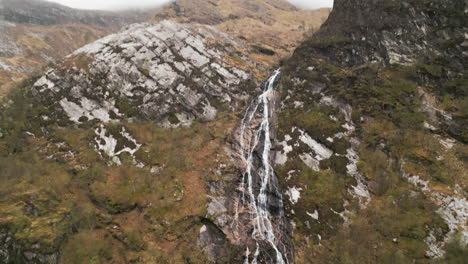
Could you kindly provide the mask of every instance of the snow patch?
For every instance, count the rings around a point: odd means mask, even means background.
[[[43,89],[54,90],[55,92],[59,92],[58,91],[57,89],[53,89],[55,86],[55,84],[46,77],[48,76],[42,76],[39,80],[35,82],[34,87],[42,87]]]
[[[421,188],[421,190],[426,191],[430,191],[429,185],[429,181],[425,181],[419,178],[421,177],[417,176],[412,176],[407,178],[407,180],[415,186]]]
[[[7,63],[2,61],[1,59],[0,62],[0,70],[10,71],[13,70],[13,67],[8,64]]]
[[[319,213],[316,209],[314,212],[315,213],[309,213],[307,210],[306,213],[307,215],[314,219],[318,221],[319,217]]]
[[[16,24],[3,20],[0,20],[0,28],[15,27],[16,27]]]
[[[424,128],[428,129],[432,131],[436,131],[437,129],[436,127],[430,124],[426,121],[425,120],[423,124]]]
[[[360,160],[359,156],[355,150],[351,148],[348,148],[346,156],[349,161],[348,165],[346,166],[348,175],[349,175],[356,179],[357,183],[357,186],[352,186],[352,190],[351,194],[355,197],[359,198],[361,207],[364,207],[370,202],[371,198],[367,185],[365,184],[365,180],[363,176],[359,172],[357,166],[358,161]]]
[[[282,146],[282,151],[278,151],[276,152],[275,163],[278,165],[283,165],[287,162],[288,158],[287,154],[293,150],[293,147],[289,145],[288,146],[288,142],[292,140],[292,137],[289,135],[285,135],[285,140],[283,141],[278,143],[278,145]]]
[[[432,231],[425,241],[429,245],[429,249],[426,253],[429,257],[436,258],[442,257],[445,253],[443,249],[444,245],[454,236],[457,231],[461,233],[461,243],[468,246],[468,200],[464,197],[458,197],[458,190],[455,190],[455,195],[451,196],[437,191],[430,188],[429,181],[424,181],[418,176],[412,176],[403,171],[403,175],[409,182],[418,187],[432,199],[439,207],[437,212],[445,221],[449,227],[449,231],[443,241],[437,241]]]
[[[328,159],[333,155],[333,151],[329,149],[325,146],[319,143],[315,140],[310,137],[305,131],[299,129],[300,134],[301,132],[300,140],[307,145],[313,150],[316,155],[315,154],[315,159],[319,161]]]
[[[78,123],[82,123],[78,120],[82,117],[86,117],[88,121],[96,119],[104,122],[108,122],[112,120],[110,116],[110,111],[114,112],[117,116],[121,115],[118,110],[115,106],[115,101],[108,101],[104,102],[104,106],[99,105],[98,103],[83,96],[80,101],[80,105],[71,101],[64,97],[59,103],[71,121]]]
[[[294,108],[303,108],[304,104],[304,102],[296,101],[294,101],[293,104],[294,104]]]
[[[288,188],[287,192],[286,190],[286,195],[290,196],[289,197],[289,199],[292,204],[296,204],[299,201],[300,197],[300,193],[303,189],[302,188],[298,188],[294,186],[295,187]]]
[[[207,230],[207,229],[206,225],[203,225],[200,229],[200,234],[206,232]]]
[[[315,171],[320,171],[320,166],[319,168],[320,162],[314,158],[308,153],[302,153],[304,154],[300,154],[299,157],[304,163],[306,165],[311,169]]]
[[[424,239],[424,242],[428,245],[429,249],[426,253],[427,256],[433,258],[439,258],[444,256],[445,255],[445,251],[441,248],[439,243],[434,235],[433,231],[430,231],[430,232],[429,236]]]
[[[122,164],[118,156],[123,153],[127,153],[133,158],[134,164],[138,164],[134,156],[135,153],[140,149],[141,145],[137,143],[135,139],[128,133],[124,127],[120,130],[119,135],[123,137],[129,141],[133,146],[128,146],[123,143],[123,149],[117,150],[118,140],[111,134],[107,135],[107,131],[104,126],[105,125],[101,125],[95,129],[95,134],[98,136],[95,138],[96,148],[99,153],[103,153],[109,157],[117,166]]]
[[[452,149],[455,144],[456,141],[454,139],[446,138],[439,138],[439,141],[442,146],[447,150],[448,150]]]

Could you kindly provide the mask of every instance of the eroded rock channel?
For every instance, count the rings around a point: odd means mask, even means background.
[[[263,92],[251,102],[244,114],[240,125],[234,132],[234,137],[237,144],[237,163],[242,172],[242,177],[237,191],[234,203],[235,215],[232,223],[234,236],[246,246],[244,263],[256,263],[260,262],[273,263],[289,263],[293,256],[292,246],[289,239],[290,226],[284,215],[283,200],[278,181],[273,168],[274,154],[272,150],[275,134],[274,128],[278,98],[276,88],[278,87],[281,73],[278,68],[262,86]]]

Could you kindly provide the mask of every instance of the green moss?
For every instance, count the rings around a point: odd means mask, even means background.
[[[384,5],[384,9],[385,11],[390,13],[395,12],[400,10],[403,6],[400,2],[392,0],[388,1],[385,1],[383,5]]]
[[[461,234],[457,234],[445,247],[446,254],[445,255],[443,260],[437,261],[436,262],[436,263],[440,263],[453,264],[462,263],[468,259],[468,246],[464,245],[461,239]]]
[[[341,125],[340,121],[334,121],[328,116],[336,113],[325,107],[314,107],[309,110],[304,112],[304,111],[293,110],[291,111],[281,113],[279,128],[282,135],[289,134],[291,133],[290,129],[293,127],[297,127],[304,130],[313,138],[321,141],[322,142],[326,142],[327,137],[333,137],[336,133],[346,131]]]
[[[346,166],[347,166],[349,161],[346,157],[342,156],[338,156],[334,155],[329,159],[322,161],[320,164],[321,169],[331,169],[335,172],[341,175],[345,175],[347,174],[347,170]]]
[[[351,146],[351,144],[344,138],[334,138],[331,147],[334,152],[335,153],[341,155],[345,155],[347,151]]]
[[[374,65],[365,65],[348,69],[339,68],[322,60],[317,65],[322,75],[328,75],[332,81],[327,83],[329,92],[337,95],[339,99],[352,105],[354,110],[355,115],[368,115],[376,117],[384,117],[404,126],[420,126],[422,118],[419,110],[420,102],[417,92],[417,84],[412,78],[415,76],[413,67],[392,67],[380,69]],[[308,72],[304,70],[306,76]]]
[[[316,262],[324,263],[426,263],[425,253],[428,249],[423,240],[428,234],[428,230],[434,230],[440,227],[443,221],[435,212],[435,206],[421,194],[405,190],[408,186],[406,182],[400,181],[393,187],[390,195],[371,203],[368,208],[352,217],[350,229],[343,229],[331,240],[327,251],[320,251],[319,255],[314,257]],[[447,226],[442,229],[447,233]]]
[[[117,97],[115,104],[116,106],[119,110],[119,112],[125,114],[127,118],[133,117],[138,115],[138,112],[136,107],[132,105],[128,98],[129,97],[123,96],[119,96],[121,97]]]
[[[315,204],[320,206],[324,206],[334,208],[339,208],[342,206],[341,202],[344,197],[344,193],[346,188],[344,188],[344,180],[340,177],[331,171],[319,172],[312,171],[314,170],[307,169],[302,172],[300,178],[302,178],[296,181],[308,186],[314,186],[314,188],[310,188],[303,192],[304,196],[304,205],[310,205]]]
[[[343,200],[348,197],[345,178],[331,170],[326,170],[318,172],[308,168],[303,164],[301,160],[289,160],[284,167],[278,168],[278,175],[287,175],[287,171],[295,170],[296,172],[290,180],[280,179],[283,186],[288,186],[302,189],[300,197],[297,203],[292,204],[286,199],[286,209],[288,216],[295,222],[297,230],[296,236],[316,237],[317,233],[321,235],[323,239],[327,239],[336,233],[333,226],[337,226],[343,223],[342,218],[331,210],[332,209],[337,212],[343,211]],[[313,220],[308,214],[314,212],[314,210],[318,210],[320,217],[320,221]],[[291,208],[295,213],[290,215]]]
[[[419,66],[421,69],[425,71],[425,72],[433,77],[438,78],[442,77],[443,72],[443,68],[441,66],[437,65],[435,65],[423,64]]]

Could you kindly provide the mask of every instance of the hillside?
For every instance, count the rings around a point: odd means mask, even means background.
[[[130,23],[140,21],[138,17],[135,13],[96,11],[81,10],[71,8],[55,3],[42,0],[1,0],[0,5],[0,17],[4,20],[19,24],[30,24],[47,26],[51,25],[78,24],[91,25],[96,27],[107,28],[118,30],[122,27]]]
[[[312,26],[291,31],[302,19],[302,11],[281,0],[231,1],[189,1],[179,0],[159,11],[151,23],[133,24],[78,49],[42,72],[29,76],[2,99],[0,106],[0,264],[25,263],[278,263],[385,263],[458,264],[468,259],[468,209],[467,84],[465,67],[467,59],[465,0],[337,0],[327,20],[314,35],[305,34]]]
[[[9,190],[2,189],[0,220],[1,255],[7,262],[34,263],[81,263],[89,257],[122,263],[139,260],[150,263],[163,263],[176,256],[177,262],[187,259],[202,262],[207,261],[197,242],[200,227],[205,225],[215,234],[205,239],[216,239],[217,227],[207,218],[207,199],[212,191],[207,185],[209,181],[222,183],[221,171],[237,170],[222,149],[237,118],[233,113],[242,110],[257,86],[256,65],[245,52],[246,48],[241,42],[210,26],[163,21],[157,24],[137,24],[81,48],[41,76],[30,79],[14,90],[6,100],[13,100],[12,106],[3,105],[1,121],[1,173],[3,186],[17,186]],[[207,258],[238,259],[234,252],[222,247],[220,255],[211,252]],[[14,177],[17,166],[27,166],[28,173],[34,173],[31,178]],[[37,162],[24,161],[23,165],[17,164],[28,155],[33,155]],[[83,241],[92,238],[94,247],[82,247]],[[26,199],[31,202],[31,211],[23,211]],[[229,245],[228,241],[220,240],[221,245]],[[22,216],[26,222],[17,222]],[[18,112],[11,107],[22,109]]]
[[[32,73],[40,71],[45,65],[58,62],[65,56],[82,46],[118,30],[125,25],[146,20],[146,15],[138,11],[116,13],[96,11],[85,11],[70,8],[57,4],[40,0],[0,0],[0,96],[4,95],[10,88],[14,87],[16,83]]]
[[[279,122],[277,170],[287,198],[286,208],[297,229],[294,235],[297,263],[462,263],[467,257],[468,230],[467,173],[467,112],[466,47],[464,1],[389,1],[337,0],[328,20],[317,33],[298,47],[291,58],[285,62],[281,88],[282,107]]]
[[[182,22],[194,22],[213,25],[223,31],[244,41],[253,48],[253,57],[257,62],[271,66],[278,63],[280,59],[288,57],[299,43],[316,31],[328,16],[330,9],[310,10],[302,10],[282,0],[216,0],[212,1],[196,0],[177,0],[159,12],[155,14],[155,20],[172,19]]]
[[[270,67],[278,62],[280,58],[290,55],[293,49],[308,35],[315,31],[327,17],[329,10],[306,11],[298,9],[284,1],[227,1],[216,3],[217,7],[203,2],[179,0],[168,6],[144,11],[107,12],[79,10],[40,0],[1,0],[0,7],[0,96],[4,95],[17,82],[34,72],[39,71],[46,65],[58,62],[65,56],[80,47],[108,34],[118,31],[121,27],[137,22],[156,22],[162,19],[169,19],[182,22],[197,22],[214,25],[221,30],[241,39],[251,46],[252,58],[264,67]]]

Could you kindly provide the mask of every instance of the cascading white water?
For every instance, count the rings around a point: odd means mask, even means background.
[[[280,74],[280,70],[278,68],[268,80],[265,88],[262,94],[256,99],[252,103],[246,111],[241,124],[240,133],[240,154],[245,164],[245,171],[244,171],[241,185],[242,195],[241,200],[245,201],[246,197],[251,208],[251,217],[253,221],[253,239],[257,241],[267,241],[276,252],[276,264],[284,264],[286,259],[278,248],[278,243],[270,217],[268,198],[267,193],[271,192],[272,185],[270,181],[275,177],[273,169],[270,163],[271,158],[270,153],[272,145],[270,134],[270,102],[274,96],[275,83]],[[260,179],[260,189],[257,196],[255,193],[253,184],[254,168]],[[264,147],[256,153],[261,154],[261,169],[255,168],[254,161],[254,156],[258,147]],[[259,247],[257,242],[257,248],[253,258],[252,264],[257,263]],[[250,251],[247,247],[246,254],[246,263],[248,263],[248,256]],[[263,146],[259,146],[263,137]],[[259,124],[255,123],[260,120]],[[280,202],[282,206],[281,197]]]

